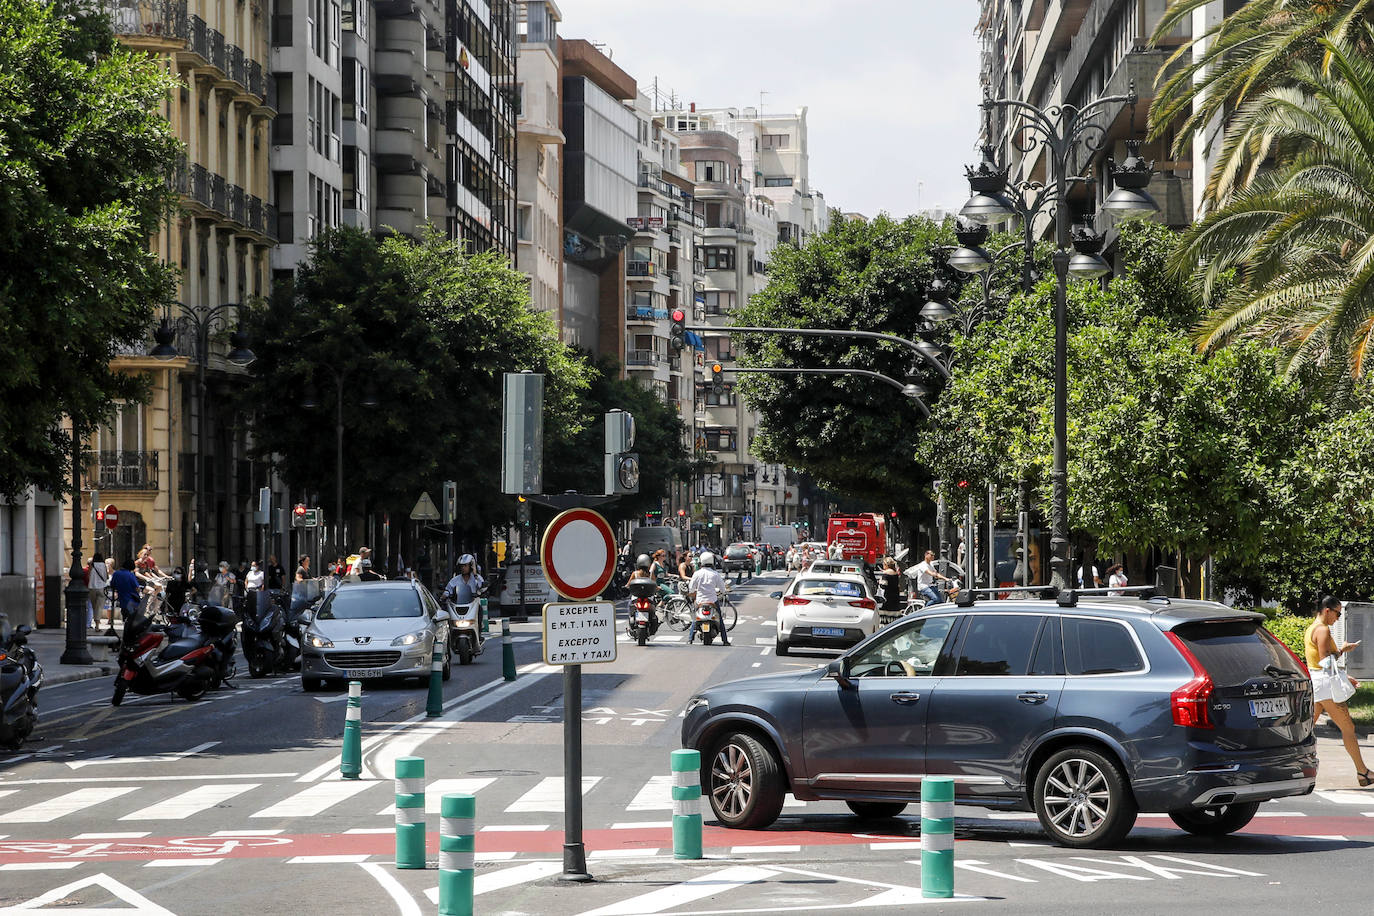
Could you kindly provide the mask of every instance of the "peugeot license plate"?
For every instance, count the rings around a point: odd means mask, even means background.
[[[812,634],[816,636],[833,637],[843,637],[845,632],[842,628],[824,627],[812,627]]]
[[[1288,697],[1276,697],[1249,701],[1252,714],[1257,718],[1271,718],[1284,716],[1290,714],[1290,705]]]
[[[384,676],[384,669],[351,669],[346,672],[349,679],[359,679],[379,678]]]

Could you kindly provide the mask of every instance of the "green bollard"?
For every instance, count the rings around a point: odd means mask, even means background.
[[[951,898],[954,894],[954,781],[950,777],[927,777],[921,783],[921,876],[922,896],[928,898]]]
[[[686,749],[672,751],[670,758],[670,765],[673,777],[672,793],[673,809],[672,827],[674,859],[702,859],[703,852],[700,773],[701,767],[700,751]]]
[[[506,681],[514,681],[516,677],[516,670],[513,646],[510,635],[510,625],[509,618],[502,618],[501,627],[502,642],[503,676]]]
[[[426,717],[439,717],[442,713],[443,694],[442,679],[444,646],[436,641],[433,651],[426,711]]]
[[[488,602],[486,597],[480,597],[479,602],[479,610],[478,627],[480,632],[484,634],[488,633]]]
[[[360,681],[350,681],[348,688],[348,696],[341,757],[340,774],[345,779],[358,779],[361,771],[361,692],[362,686]]]
[[[425,774],[424,759],[417,757],[399,757],[395,763],[395,799],[396,867],[403,869],[425,869],[426,840],[425,831]]]
[[[475,830],[475,796],[468,794],[447,794],[442,797],[441,804],[439,866],[440,870],[438,912],[441,916],[472,916],[474,909]]]

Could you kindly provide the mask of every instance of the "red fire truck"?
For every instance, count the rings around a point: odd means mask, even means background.
[[[840,514],[830,516],[827,529],[827,544],[840,543],[843,559],[861,559],[870,564],[877,564],[886,551],[886,525],[883,515],[872,513]]]

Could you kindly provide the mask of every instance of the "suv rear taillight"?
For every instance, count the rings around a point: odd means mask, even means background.
[[[783,603],[785,606],[790,605],[802,605],[810,603],[810,599],[806,597],[794,595],[789,595],[783,597]]]
[[[852,600],[848,602],[850,606],[872,610],[876,609],[876,604],[874,600],[869,598],[863,598],[856,600]]]
[[[1205,729],[1214,729],[1207,706],[1214,687],[1211,677],[1182,639],[1172,632],[1165,632],[1166,636],[1174,645],[1193,670],[1195,676],[1171,693],[1171,708],[1174,725]]]

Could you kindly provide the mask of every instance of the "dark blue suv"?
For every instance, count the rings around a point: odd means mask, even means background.
[[[1132,828],[1138,812],[1167,812],[1181,829],[1201,835],[1226,835],[1248,824],[1262,801],[1312,792],[1317,769],[1311,683],[1302,662],[1263,627],[1263,617],[1210,602],[1078,595],[1070,591],[1048,599],[991,600],[931,606],[880,630],[824,668],[738,680],[708,689],[688,701],[682,742],[703,753],[702,785],[720,822],[731,827],[764,828],[776,820],[787,792],[802,800],[841,799],[860,817],[894,817],[918,797],[925,776],[953,776],[958,803],[1008,810],[1033,810],[1054,841],[1077,848],[1114,844]]]

